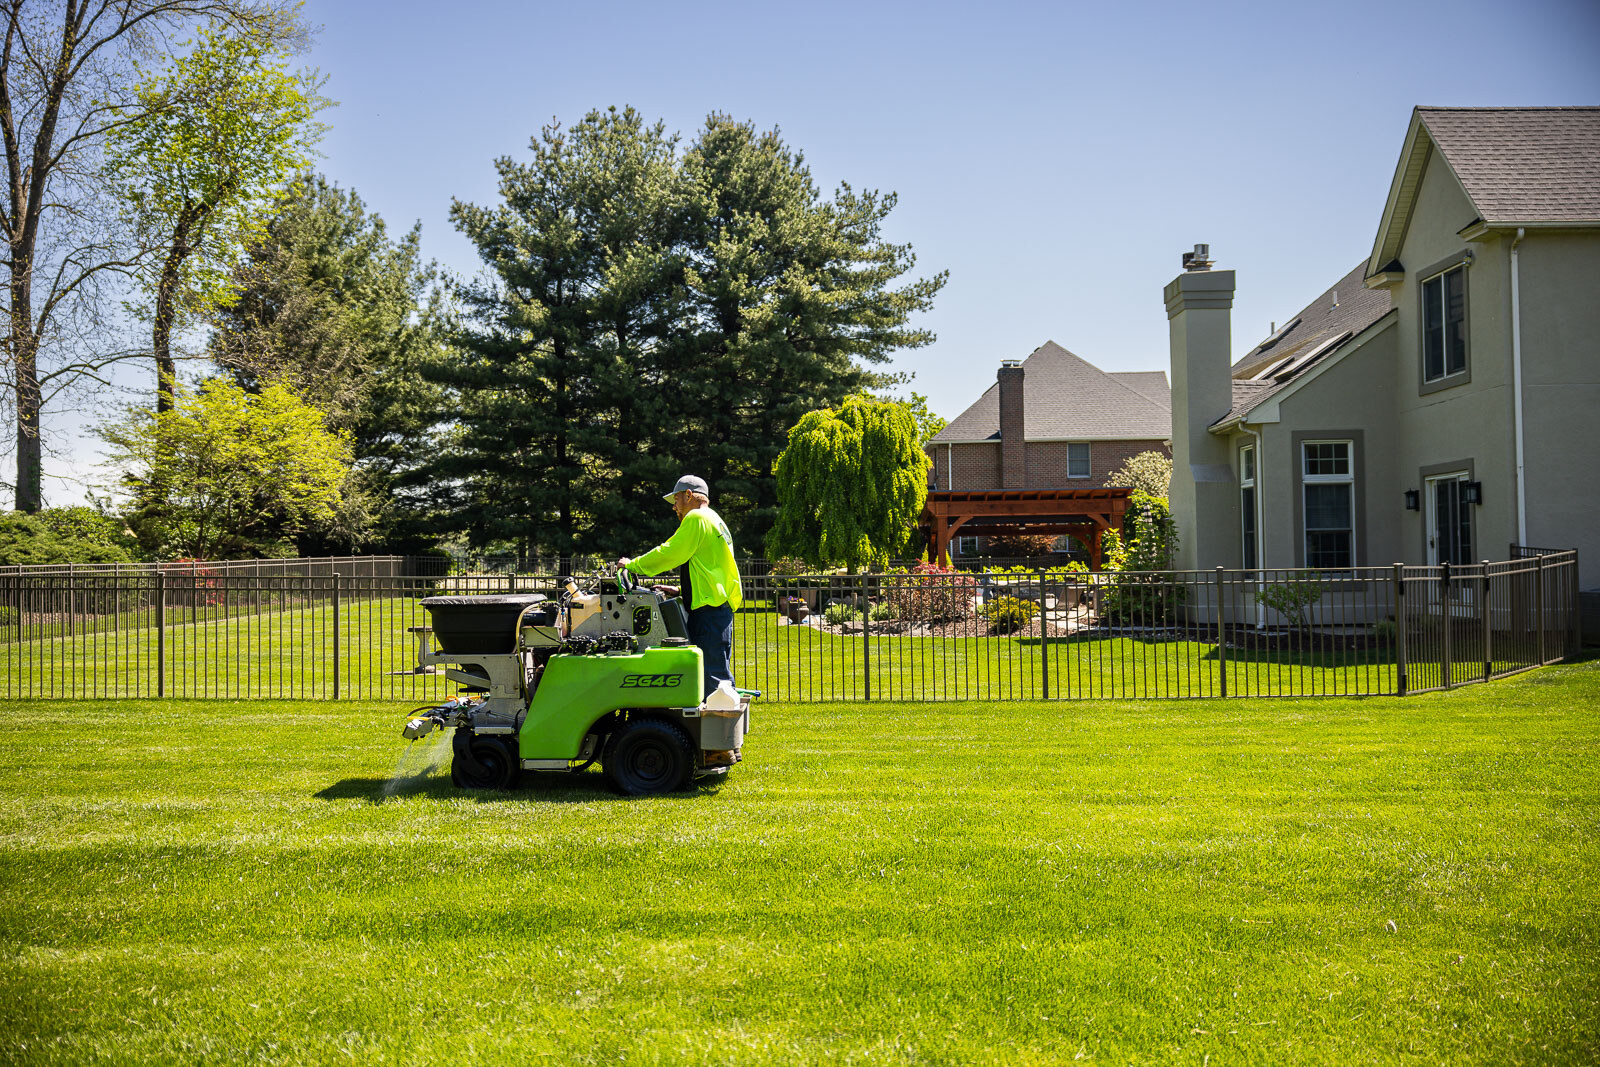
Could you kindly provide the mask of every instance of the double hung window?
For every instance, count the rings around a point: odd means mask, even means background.
[[[1088,479],[1091,475],[1090,443],[1085,442],[1080,443],[1069,443],[1067,447],[1067,477],[1071,479]]]
[[[1242,560],[1245,569],[1254,569],[1258,567],[1258,552],[1256,514],[1257,510],[1255,468],[1255,446],[1248,446],[1240,449],[1239,462],[1241,494]]]
[[[1302,443],[1302,478],[1304,533],[1304,561],[1307,568],[1328,569],[1348,568],[1356,564],[1354,549],[1354,510],[1352,441],[1308,441]]]
[[[1421,284],[1423,339],[1423,382],[1430,383],[1465,372],[1467,368],[1466,287],[1466,266],[1460,264],[1424,280]]]

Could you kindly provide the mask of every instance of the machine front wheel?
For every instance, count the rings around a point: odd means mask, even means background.
[[[637,796],[667,793],[687,788],[694,769],[694,752],[692,740],[681,728],[662,720],[645,719],[629,722],[614,734],[604,759],[604,769],[618,790],[629,795]]]
[[[507,789],[514,783],[520,770],[520,761],[514,742],[503,737],[480,737],[467,730],[458,730],[454,742],[454,755],[451,771],[452,782],[459,788],[500,790]]]

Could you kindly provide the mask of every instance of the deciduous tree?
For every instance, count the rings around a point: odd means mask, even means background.
[[[1126,486],[1153,497],[1167,498],[1169,494],[1172,466],[1171,458],[1157,451],[1145,451],[1132,456],[1117,470],[1108,477],[1107,485]]]
[[[111,447],[111,460],[122,468],[132,502],[129,517],[142,542],[158,556],[210,559],[284,552],[284,541],[310,525],[334,521],[341,503],[340,490],[349,472],[351,459],[348,435],[327,429],[322,415],[282,386],[270,386],[253,395],[227,379],[211,379],[194,392],[179,388],[174,408],[159,413],[135,408],[123,420],[100,428],[100,435]]]
[[[299,43],[304,35],[293,0],[5,0],[0,6],[4,37],[0,45],[0,139],[4,145],[6,192],[0,200],[0,230],[6,242],[4,299],[7,417],[15,426],[17,507],[35,512],[42,504],[42,415],[47,401],[78,384],[103,380],[107,366],[138,353],[108,341],[105,308],[149,249],[138,245],[123,229],[101,177],[101,153],[107,133],[126,120],[136,99],[134,61],[181,53],[175,38],[187,26],[212,20],[263,39]]]
[[[170,340],[176,325],[231,302],[238,295],[236,267],[286,193],[287,182],[308,163],[311,146],[322,132],[313,115],[329,103],[318,94],[314,77],[288,71],[286,50],[275,40],[207,28],[188,52],[137,83],[132,101],[115,112],[123,121],[108,132],[105,172],[127,222],[141,244],[151,249],[134,274],[148,300],[152,352],[157,370],[157,409],[170,409],[176,380]]]

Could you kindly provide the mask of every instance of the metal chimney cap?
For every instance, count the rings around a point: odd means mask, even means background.
[[[1209,270],[1214,261],[1209,257],[1209,245],[1204,243],[1196,243],[1192,252],[1182,253],[1182,266],[1185,271],[1200,271]]]

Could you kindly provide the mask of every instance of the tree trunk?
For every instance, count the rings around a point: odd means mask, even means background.
[[[15,506],[18,511],[36,513],[42,508],[42,459],[41,390],[37,375],[37,339],[31,329],[31,302],[25,295],[12,306],[11,338],[15,362],[17,415],[17,458],[15,496]],[[17,288],[13,285],[13,297],[15,301]]]
[[[152,333],[152,350],[157,372],[157,413],[166,412],[174,408],[176,376],[170,345],[171,333],[176,315],[176,301],[182,266],[191,251],[190,239],[191,231],[202,209],[197,205],[186,205],[178,219],[170,248],[164,261],[158,283],[156,304]]]

